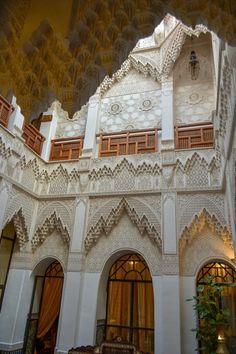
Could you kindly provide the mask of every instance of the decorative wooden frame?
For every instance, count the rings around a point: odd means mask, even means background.
[[[137,130],[122,132],[106,134],[100,134],[99,145],[99,157],[115,156],[132,154],[136,154],[149,153],[156,152],[158,144],[157,143],[158,129],[149,129],[145,130]]]
[[[0,124],[7,128],[10,116],[14,109],[12,105],[2,96],[0,94]]]
[[[25,124],[23,128],[23,134],[22,136],[25,140],[26,145],[27,145],[34,151],[39,155],[41,155],[42,148],[43,146],[43,142],[45,141],[45,137],[31,124]]]
[[[63,160],[69,160],[78,159],[82,152],[83,144],[83,137],[79,136],[81,137],[75,137],[65,138],[55,139],[51,141],[51,146],[50,161]]]
[[[175,127],[175,148],[178,149],[186,149],[204,147],[213,147],[214,145],[214,139],[213,124],[210,122],[205,122],[201,123],[198,123],[190,125],[178,126]]]

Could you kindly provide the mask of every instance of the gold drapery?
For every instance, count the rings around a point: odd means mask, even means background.
[[[56,319],[59,313],[60,309],[61,295],[63,283],[63,278],[50,277],[46,277],[45,280],[43,292],[43,297],[42,301],[40,314],[38,327],[37,334],[37,338],[41,338],[49,331]]]
[[[154,329],[154,304],[152,283],[138,282],[127,282],[117,281],[113,282],[111,281],[109,285],[109,302],[107,323],[111,326],[130,326],[132,320],[132,327],[147,328]],[[152,339],[153,333],[152,331],[133,329],[133,342],[139,349],[145,352],[150,351],[152,344]],[[108,332],[109,340],[116,336],[120,336],[124,339],[130,341],[130,330],[126,328],[114,327],[109,327]],[[133,292],[133,298],[131,298],[131,292]],[[132,312],[134,318],[130,318]]]

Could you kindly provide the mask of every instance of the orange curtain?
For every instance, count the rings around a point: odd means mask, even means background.
[[[59,313],[60,309],[61,295],[63,283],[63,278],[52,278],[47,277],[49,278],[45,278],[45,282],[43,292],[43,297],[42,301],[40,314],[37,334],[37,338],[41,338],[49,331],[56,319]]]
[[[153,288],[152,283],[134,283],[134,296],[131,300],[131,289],[132,285],[131,282],[114,282],[110,281],[109,288],[109,295],[108,318],[107,316],[108,325],[119,326],[130,326],[131,321],[130,316],[132,305],[133,311],[133,327],[148,328],[154,328],[154,307]],[[145,352],[151,352],[153,345],[153,331],[134,329],[133,334],[134,336],[133,341],[139,349]],[[123,339],[130,340],[129,336],[130,332],[128,328],[108,327],[107,332],[107,339],[111,339],[117,336],[121,336]],[[137,277],[134,274],[133,278]]]
[[[113,282],[111,281],[109,285],[110,286],[109,291],[109,297],[108,320],[108,324],[116,326],[117,325],[129,326],[130,322],[130,309],[131,303],[130,305],[131,284],[122,282]],[[121,336],[124,340],[125,339],[129,340],[129,333],[125,330],[121,328],[112,328],[112,326],[109,330],[108,339],[111,339],[117,336]]]
[[[154,328],[154,307],[153,290],[152,283],[135,283],[134,292],[134,327],[149,328]],[[146,330],[135,330],[134,333],[135,343],[139,349],[144,352],[152,352],[153,332]]]

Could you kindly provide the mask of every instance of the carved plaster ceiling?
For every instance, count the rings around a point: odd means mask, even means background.
[[[186,25],[194,27],[199,23],[203,24],[234,46],[236,42],[236,2],[231,0],[109,0],[16,0],[0,0],[1,9],[0,28],[0,92],[6,96],[8,92],[13,92],[27,120],[37,116],[48,108],[52,102],[56,98],[61,102],[64,109],[68,111],[70,116],[88,101],[89,97],[93,94],[106,75],[110,76],[117,71],[139,39],[151,35],[154,29],[168,12],[183,21]]]

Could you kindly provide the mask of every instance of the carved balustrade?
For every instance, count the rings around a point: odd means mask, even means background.
[[[78,159],[81,154],[83,146],[83,137],[68,137],[70,138],[65,138],[55,139],[51,141],[51,148],[50,159],[51,161],[62,160],[69,160]]]
[[[207,123],[203,122],[205,123],[191,124],[193,125],[177,126],[175,128],[175,145],[176,149],[186,149],[202,147],[213,147],[214,145],[214,141],[213,124],[208,122]]]
[[[0,94],[0,124],[1,124],[5,127],[9,126],[8,125],[9,120],[10,116],[14,109],[12,105],[2,96]]]
[[[45,137],[31,124],[25,124],[23,128],[23,135],[22,135],[25,140],[26,145],[27,145],[34,151],[39,155],[41,155],[41,153],[44,140],[45,142]]]
[[[150,129],[143,131],[131,131],[116,133],[104,134],[100,134],[99,155],[100,157],[115,156],[133,154],[139,154],[156,152],[158,144],[157,145],[158,129]]]

